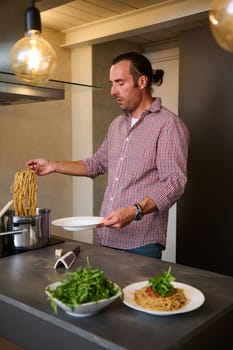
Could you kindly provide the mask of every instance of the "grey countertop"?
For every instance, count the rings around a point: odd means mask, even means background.
[[[154,349],[158,350],[179,349],[210,349],[233,350],[233,278],[215,273],[145,257],[75,241],[67,241],[56,245],[30,251],[0,259],[0,335],[7,338],[25,349],[44,350],[52,348],[69,350],[78,349]],[[132,283],[146,280],[172,265],[172,272],[177,281],[191,285],[202,291],[205,296],[205,303],[197,310],[184,314],[168,316],[155,316],[140,312],[129,308],[119,299],[101,312],[93,316],[84,318],[72,317],[61,310],[55,315],[44,291],[46,286],[50,283],[64,278],[65,268],[54,269],[56,248],[63,248],[65,252],[73,249],[79,244],[81,248],[81,252],[69,271],[74,271],[81,265],[85,266],[87,255],[92,266],[101,268],[108,277],[122,287]]]

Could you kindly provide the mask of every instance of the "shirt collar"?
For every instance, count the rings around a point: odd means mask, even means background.
[[[151,105],[148,109],[143,112],[143,116],[144,116],[150,113],[155,113],[159,111],[160,111],[161,107],[161,98],[159,97],[155,97]],[[127,117],[131,117],[131,113],[128,111],[123,111],[122,114]]]
[[[152,103],[149,109],[144,112],[148,112],[146,114],[149,112],[152,113],[150,112],[154,113],[160,111],[161,107],[161,98],[159,97],[155,97],[157,98],[154,98]]]

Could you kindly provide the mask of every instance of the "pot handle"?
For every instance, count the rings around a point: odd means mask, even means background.
[[[0,233],[0,237],[8,235],[19,234],[27,232],[27,229],[24,229],[22,230],[9,231],[3,232]]]
[[[15,222],[12,224],[16,227],[22,224],[22,225],[25,224],[32,224],[30,225],[35,226],[36,224],[36,223],[35,219],[29,219],[27,220],[20,220],[16,222]]]

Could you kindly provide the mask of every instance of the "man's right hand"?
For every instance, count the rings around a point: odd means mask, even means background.
[[[41,158],[37,158],[39,159],[33,159],[26,162],[26,166],[30,168],[38,175],[43,176],[41,175],[46,175],[52,173],[56,171],[56,162]]]

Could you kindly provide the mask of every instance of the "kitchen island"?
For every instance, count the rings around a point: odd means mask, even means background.
[[[89,349],[107,349],[111,350],[130,349],[151,349],[162,350],[169,349],[190,350],[194,349],[233,350],[233,277],[226,276],[186,266],[170,263],[102,247],[75,241],[67,241],[59,244],[6,257],[0,258],[0,335],[15,343],[26,350],[41,350],[54,349],[58,350]],[[45,287],[52,282],[64,279],[65,268],[53,269],[56,261],[55,249],[63,248],[65,252],[73,249],[79,245],[81,248],[80,254],[69,270],[74,272],[80,265],[85,266],[87,256],[92,266],[102,269],[107,277],[122,287],[135,282],[147,280],[171,266],[172,272],[177,281],[191,285],[203,292],[205,296],[205,303],[199,308],[191,312],[177,315],[165,316],[150,315],[130,308],[123,304],[120,299],[115,300],[110,306],[94,316],[88,317],[72,317],[60,309],[55,315],[45,293]]]

